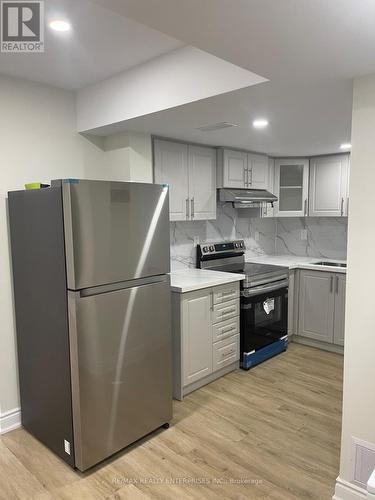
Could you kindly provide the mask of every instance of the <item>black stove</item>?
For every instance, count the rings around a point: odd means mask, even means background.
[[[287,267],[258,263],[245,262],[245,254],[246,248],[243,240],[237,240],[218,243],[209,243],[197,246],[197,267],[203,269],[244,274],[246,277],[242,283],[242,288],[248,288],[282,279],[288,279],[289,275],[289,271]]]
[[[289,270],[287,267],[257,263],[245,262],[245,255],[246,248],[243,240],[235,240],[216,243],[209,243],[197,246],[197,267],[203,269],[244,274],[245,278],[241,283],[241,313],[240,318],[241,368],[248,369],[286,350],[288,343],[287,331]]]

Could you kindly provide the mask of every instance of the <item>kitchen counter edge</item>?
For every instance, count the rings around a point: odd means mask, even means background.
[[[284,255],[265,255],[247,259],[247,262],[256,263],[260,263],[287,267],[291,270],[300,269],[305,269],[318,271],[322,271],[346,274],[348,268],[341,268],[343,267],[316,265],[315,263],[323,261],[328,262],[333,262],[346,263],[346,260],[322,258],[314,258]]]
[[[245,280],[245,275],[241,274],[217,271],[197,269],[190,268],[192,269],[186,269],[173,271],[170,273],[171,287],[171,292],[185,293],[197,290],[218,286],[234,282]]]

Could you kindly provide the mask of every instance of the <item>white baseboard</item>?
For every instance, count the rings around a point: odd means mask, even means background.
[[[344,354],[344,348],[341,346],[336,345],[311,339],[297,335],[293,335],[293,336],[290,341],[297,343],[305,345],[310,347],[314,347],[320,349],[330,352],[333,352],[339,354]]]
[[[336,481],[335,493],[332,500],[362,500],[367,499],[367,491],[349,482],[338,477]]]
[[[0,434],[6,433],[21,427],[21,412],[20,408],[16,408],[18,409],[11,410],[0,415]]]

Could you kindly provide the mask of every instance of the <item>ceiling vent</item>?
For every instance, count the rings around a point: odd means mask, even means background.
[[[208,132],[234,127],[238,127],[238,124],[236,124],[228,122],[219,122],[219,123],[198,127],[197,130]]]

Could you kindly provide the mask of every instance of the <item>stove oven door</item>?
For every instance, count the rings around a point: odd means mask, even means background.
[[[288,330],[287,320],[288,316],[288,279],[265,285],[263,285],[243,290],[241,298],[241,353],[248,353],[269,345],[277,341],[286,335]]]

